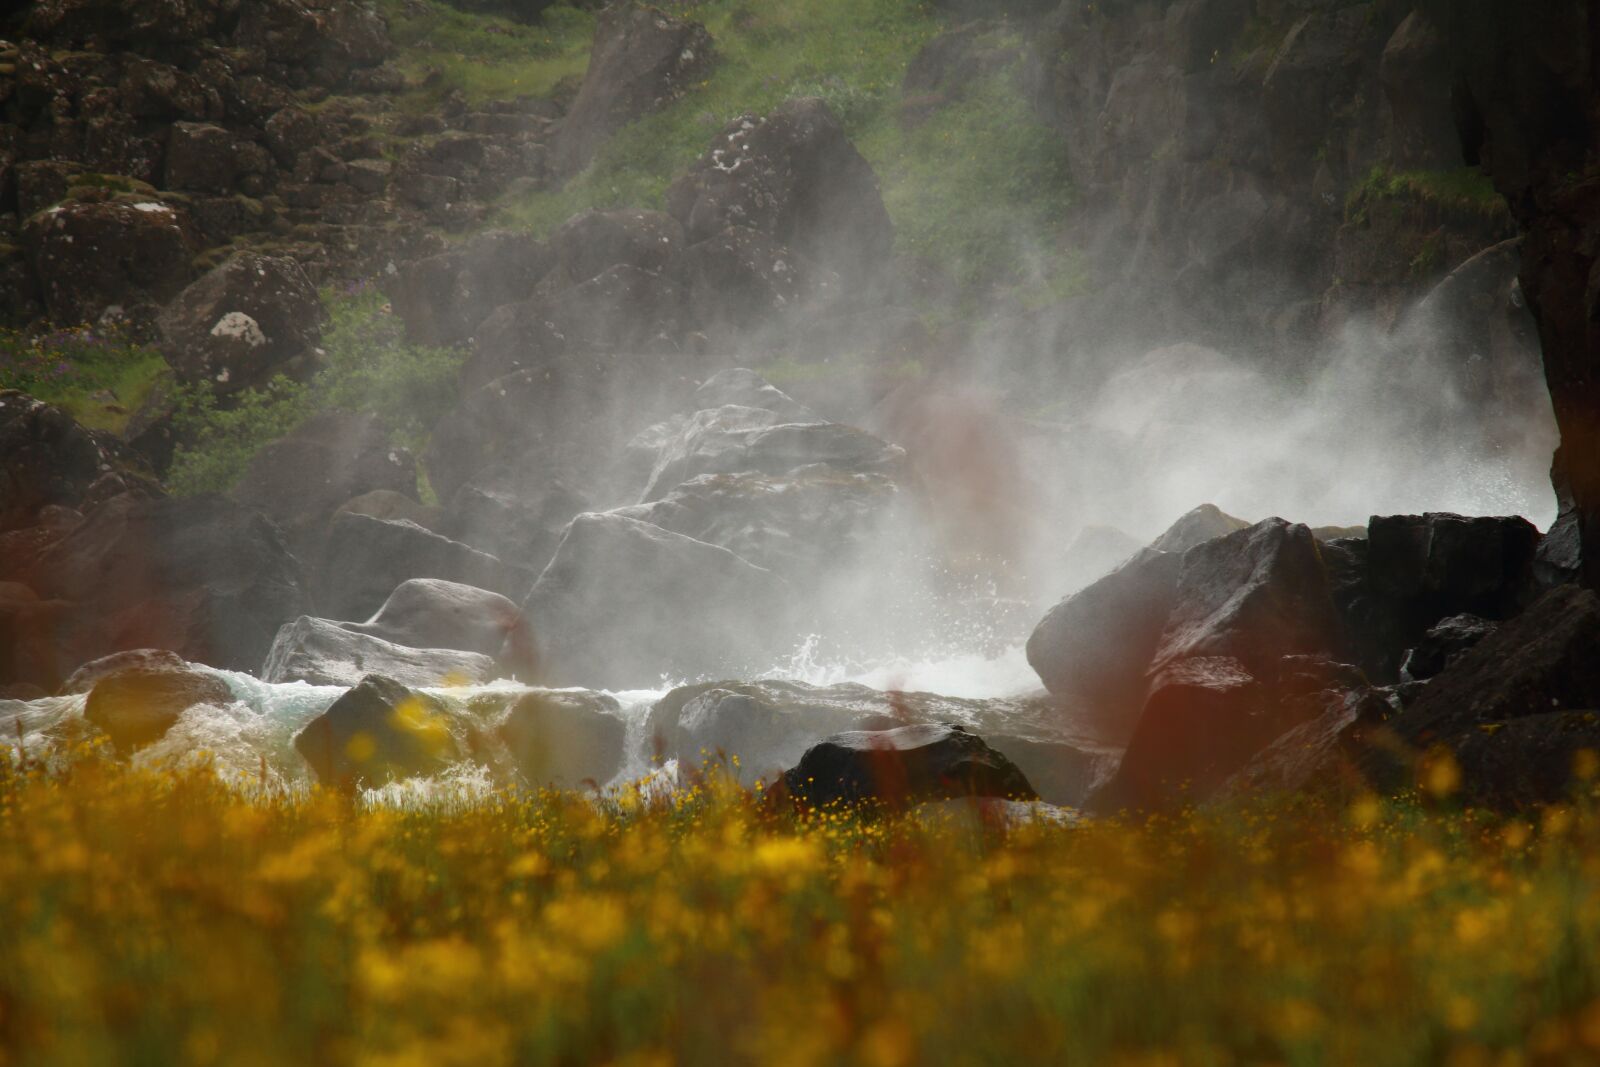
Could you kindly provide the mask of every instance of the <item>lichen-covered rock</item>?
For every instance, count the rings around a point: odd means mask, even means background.
[[[668,191],[668,210],[682,222],[691,245],[715,236],[732,225],[756,230],[839,275],[849,289],[860,291],[882,282],[881,273],[892,252],[893,230],[872,169],[845,135],[831,109],[818,97],[787,100],[767,116],[741,115],[713,139],[711,149]]]
[[[344,625],[323,619],[304,616],[281,628],[261,668],[261,680],[271,683],[304,682],[314,685],[355,685],[367,674],[380,673],[405,685],[429,687],[486,683],[496,674],[492,657],[459,649],[406,647],[369,634],[347,629]]]
[[[709,69],[714,58],[712,38],[700,24],[671,17],[665,13],[628,2],[607,7],[599,16],[589,66],[582,85],[567,113],[553,147],[551,161],[553,172],[564,178],[583,170],[610,136],[627,123],[658,109],[685,91]]]
[[[191,262],[195,249],[185,214],[169,203],[152,201],[72,201],[35,214],[24,223],[23,238],[49,316],[59,324],[95,323],[107,309],[116,306],[131,314],[140,307],[163,304],[182,290],[192,276]]]
[[[316,291],[300,265],[294,259],[241,251],[184,290],[161,314],[160,325],[167,343],[166,358],[181,381],[208,381],[218,395],[227,395],[264,383],[317,345],[326,316]]]

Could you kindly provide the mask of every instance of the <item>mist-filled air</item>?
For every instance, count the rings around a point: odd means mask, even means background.
[[[23,0],[0,11],[0,1067],[81,1064],[671,1064],[1562,1065],[1600,1058],[1600,88],[1600,10],[1570,0],[661,0]]]

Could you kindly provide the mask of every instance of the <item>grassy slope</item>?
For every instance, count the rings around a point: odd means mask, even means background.
[[[545,232],[586,207],[659,206],[666,187],[700,154],[723,123],[744,112],[764,113],[792,95],[825,97],[879,176],[901,249],[935,265],[973,293],[999,283],[1026,305],[1059,296],[1077,280],[1073,262],[1051,236],[1067,202],[1060,145],[1031,115],[1015,84],[1015,70],[995,73],[914,129],[899,122],[900,84],[909,61],[947,24],[925,4],[891,0],[798,0],[783,4],[709,0],[682,5],[682,14],[704,22],[717,42],[720,60],[707,80],[669,107],[622,130],[591,167],[562,189],[513,195],[500,205],[496,224]],[[285,432],[313,410],[345,402],[380,412],[403,444],[420,445],[436,402],[408,408],[418,380],[438,386],[428,396],[449,398],[447,356],[406,346],[376,301],[328,295],[338,326],[325,343],[335,369],[310,388],[283,382],[245,396],[237,411],[219,412],[201,396],[189,396],[185,416],[199,443],[178,456],[173,488],[186,492],[227,489],[259,446]],[[398,62],[417,86],[393,101],[402,110],[427,111],[455,91],[475,102],[546,95],[582,76],[594,28],[593,14],[564,6],[550,8],[539,26],[460,12],[434,0],[379,0],[400,51]],[[129,350],[114,360],[85,350],[80,369],[53,382],[45,375],[22,380],[93,424],[115,429],[126,419],[89,395],[110,386],[125,409],[133,411],[164,368],[151,350]],[[923,308],[931,316],[949,315],[952,308]]]

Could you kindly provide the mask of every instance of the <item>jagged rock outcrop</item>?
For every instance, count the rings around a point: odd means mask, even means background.
[[[362,621],[377,612],[400,584],[413,578],[438,578],[492,591],[514,599],[522,597],[536,576],[531,572],[403,520],[389,521],[346,512],[336,516],[327,526],[317,603],[325,615]]]
[[[354,686],[367,674],[379,673],[402,684],[427,687],[479,684],[489,681],[498,673],[492,656],[451,648],[421,648],[398,644],[326,619],[303,616],[280,629],[260,669],[261,680],[271,683],[304,682],[314,685]]]
[[[365,622],[347,622],[339,624],[343,629],[383,639],[389,642],[414,649],[457,649],[497,657],[508,643],[532,643],[518,606],[509,599],[497,593],[454,582],[423,577],[402,582],[373,617]]]
[[[816,97],[788,100],[764,118],[748,114],[732,121],[712,142],[712,147],[667,193],[668,210],[682,222],[691,245],[717,236],[731,226],[746,227],[766,235],[809,260],[837,273],[851,290],[871,289],[882,284],[881,272],[892,251],[893,230],[872,169],[848,139],[827,104]]]
[[[627,123],[660,108],[702,77],[714,60],[713,41],[701,24],[673,18],[661,11],[627,2],[608,6],[599,17],[587,74],[552,146],[551,166],[562,179],[582,170],[611,135]]]

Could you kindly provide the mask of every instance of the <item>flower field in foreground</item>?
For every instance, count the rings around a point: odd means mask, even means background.
[[[0,769],[0,1062],[18,1064],[905,1064],[1547,1064],[1600,1062],[1600,815],[1581,803],[1518,819],[1365,799],[1335,805],[1288,801],[1134,822],[1026,826],[1003,833],[962,815],[780,817],[714,775],[674,801],[597,803],[573,794],[508,794],[408,811],[363,806],[335,794],[245,798],[202,772],[150,776],[91,759],[55,775]]]

